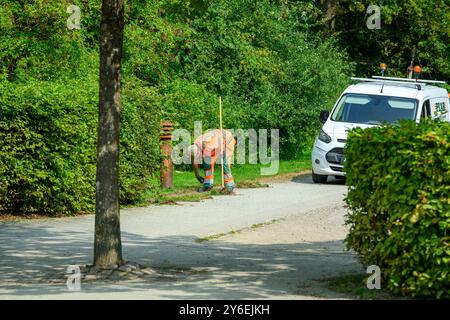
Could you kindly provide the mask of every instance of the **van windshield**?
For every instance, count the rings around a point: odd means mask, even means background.
[[[398,120],[407,119],[413,120],[415,118],[417,106],[417,100],[413,99],[378,95],[350,94],[347,94],[341,98],[338,105],[332,115],[331,119],[335,121],[366,124],[372,124],[376,125],[384,122],[391,123],[397,122]]]

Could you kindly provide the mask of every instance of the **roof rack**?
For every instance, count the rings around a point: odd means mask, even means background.
[[[354,81],[367,82],[376,82],[383,85],[382,89],[382,91],[385,84],[390,84],[388,83],[395,84],[402,84],[410,86],[414,86],[419,90],[421,90],[422,86],[426,86],[426,83],[418,82],[414,81],[416,80],[410,81],[402,81],[404,80],[408,80],[408,79],[404,79],[398,78],[396,78],[401,80],[384,79],[387,77],[367,78],[363,78],[351,77],[350,79]]]
[[[387,80],[399,82],[417,83],[430,84],[439,84],[444,85],[447,83],[444,81],[430,80],[416,79],[402,78],[390,77],[376,76],[372,76],[372,78],[382,80]]]

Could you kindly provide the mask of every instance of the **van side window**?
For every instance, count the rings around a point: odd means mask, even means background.
[[[423,119],[431,117],[431,113],[430,100],[426,100],[428,101],[425,101],[422,108],[421,119]]]

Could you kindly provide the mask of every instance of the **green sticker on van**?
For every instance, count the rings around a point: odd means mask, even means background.
[[[446,106],[445,102],[439,102],[435,103],[435,108],[436,112],[440,113],[444,113],[448,110],[446,110]]]

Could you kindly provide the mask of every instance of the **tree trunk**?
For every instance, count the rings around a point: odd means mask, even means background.
[[[119,149],[120,115],[121,108],[120,95],[121,67],[124,19],[123,12],[123,0],[102,0],[102,14],[101,31],[99,99],[98,149],[96,180],[96,206],[94,252],[94,265],[98,267],[104,267],[122,264],[119,198]]]

